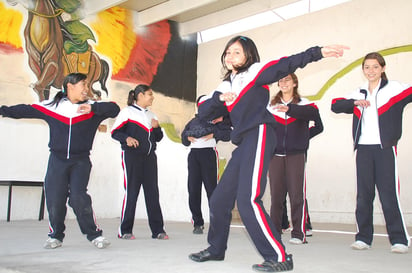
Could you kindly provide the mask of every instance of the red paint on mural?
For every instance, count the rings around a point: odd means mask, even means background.
[[[141,83],[151,84],[154,76],[157,74],[158,67],[163,61],[168,50],[168,46],[172,35],[170,29],[170,24],[166,20],[147,26],[145,33],[136,35],[136,42],[129,59],[125,67],[120,69],[118,73],[112,75],[112,79],[124,81],[136,84]]]
[[[22,47],[18,48],[14,46],[7,43],[1,43],[0,41],[0,53],[5,54],[22,53],[24,52]]]

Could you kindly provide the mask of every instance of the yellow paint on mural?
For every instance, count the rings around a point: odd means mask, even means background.
[[[98,13],[96,22],[90,23],[98,38],[98,42],[96,46],[96,51],[111,58],[112,62],[112,73],[115,74],[122,68],[126,66],[128,60],[132,50],[136,42],[136,35],[133,30],[133,15],[131,11],[118,7],[114,7],[99,13]]]
[[[22,25],[23,17],[21,13],[10,8],[6,8],[4,4],[0,1],[0,42],[14,46],[16,48],[22,48],[22,40],[20,36],[20,29]]]

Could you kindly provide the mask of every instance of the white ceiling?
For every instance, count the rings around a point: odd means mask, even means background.
[[[130,0],[126,1],[116,0],[88,0],[84,2],[87,14],[93,14],[104,10],[114,6],[118,6],[137,11],[138,15],[137,18],[138,26],[143,26],[166,19],[172,20],[180,23],[180,34],[185,35],[194,33],[225,24],[259,13],[277,8],[291,3],[298,2],[298,0]]]

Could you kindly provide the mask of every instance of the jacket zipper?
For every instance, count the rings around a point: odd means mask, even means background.
[[[287,152],[286,151],[286,144],[287,128],[287,115],[285,112],[285,131],[283,139],[283,145],[285,156]]]
[[[68,141],[67,150],[67,159],[71,158],[70,157],[70,153],[71,139],[72,121],[72,118],[70,118],[69,131]]]
[[[149,155],[152,147],[152,144],[150,140],[150,134],[151,136],[150,132],[150,128],[148,134],[149,149],[147,155]]]

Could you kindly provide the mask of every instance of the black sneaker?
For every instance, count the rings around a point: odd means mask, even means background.
[[[216,256],[212,254],[206,249],[197,253],[193,253],[189,255],[189,258],[194,261],[199,262],[203,262],[211,260],[214,261],[220,261],[224,260],[224,255],[220,256]]]
[[[203,232],[204,226],[194,226],[193,233],[194,234],[203,234]]]
[[[286,256],[286,258],[285,262],[278,262],[271,260],[264,261],[262,264],[256,264],[251,267],[256,271],[261,272],[278,272],[289,271],[293,270],[293,264],[292,255],[290,254]]]

